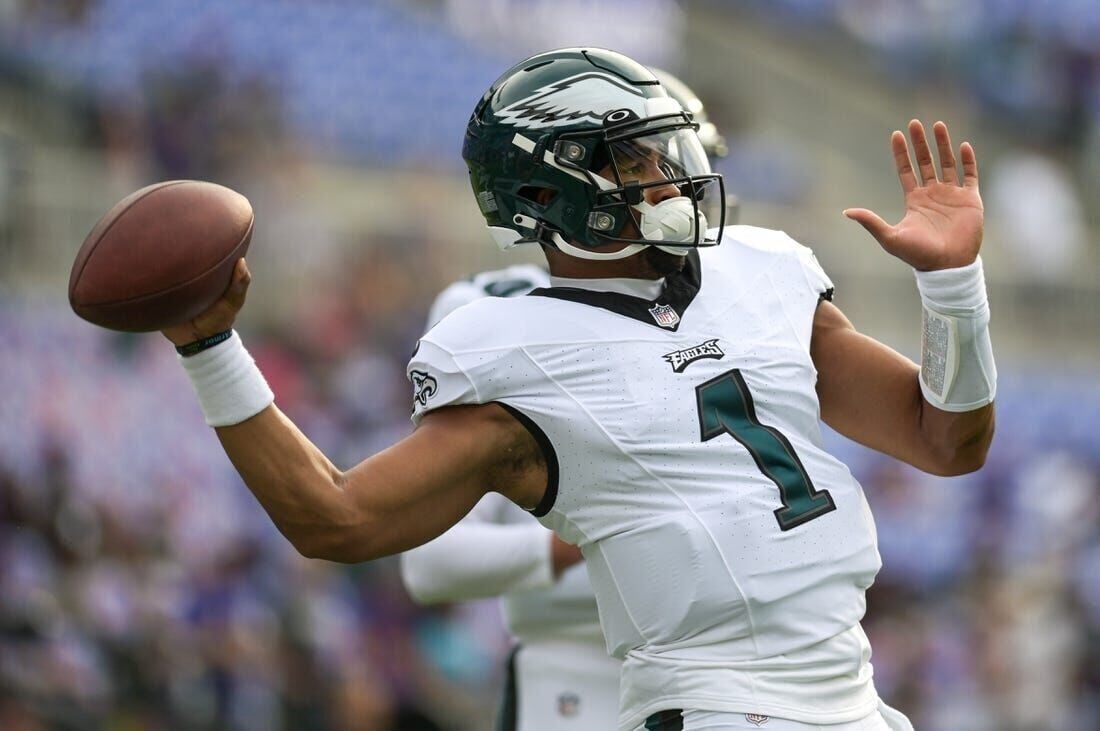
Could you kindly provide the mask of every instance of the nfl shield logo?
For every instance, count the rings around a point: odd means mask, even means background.
[[[671,306],[658,304],[648,310],[658,325],[669,328],[674,327],[680,322],[680,317]]]
[[[571,717],[575,716],[579,713],[580,699],[576,693],[566,692],[559,695],[557,699],[558,713],[564,717]]]

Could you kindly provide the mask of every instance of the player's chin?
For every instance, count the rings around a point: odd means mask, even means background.
[[[660,276],[665,276],[682,271],[686,262],[687,249],[683,249],[683,254],[673,254],[650,245],[643,252],[643,258],[647,266]]]

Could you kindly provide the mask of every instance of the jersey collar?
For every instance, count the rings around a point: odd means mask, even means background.
[[[651,299],[646,298],[635,285],[639,280],[584,280],[552,278],[553,287],[533,289],[528,296],[542,296],[571,301],[608,310],[658,328],[673,332],[677,331],[684,314],[698,293],[701,285],[701,266],[698,252],[693,250],[689,253],[683,270],[665,278],[656,296]],[[617,285],[612,290],[600,290],[593,288],[597,283]],[[570,286],[558,286],[558,282],[566,283]],[[635,294],[625,293],[623,288]]]
[[[550,280],[552,288],[561,288],[580,289],[601,292],[612,292],[648,300],[656,299],[660,294],[664,285],[664,278],[657,280],[623,278],[579,279],[551,276]]]

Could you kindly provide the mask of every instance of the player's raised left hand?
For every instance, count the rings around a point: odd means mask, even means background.
[[[937,121],[933,127],[943,178],[937,176],[934,159],[922,123],[914,118],[908,126],[919,174],[913,168],[905,135],[897,130],[891,136],[892,151],[905,198],[906,213],[898,225],[890,225],[872,211],[861,208],[845,209],[844,215],[864,226],[886,251],[919,270],[927,271],[967,266],[975,261],[982,242],[984,213],[978,185],[978,172],[975,151],[967,141],[958,148],[962,174],[961,180],[955,155],[946,124]]]

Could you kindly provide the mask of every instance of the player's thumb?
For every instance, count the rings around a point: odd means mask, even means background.
[[[234,268],[233,275],[230,285],[225,294],[225,298],[228,302],[235,310],[239,310],[243,307],[251,280],[251,275],[244,258],[240,258],[237,262]]]
[[[884,247],[888,245],[892,227],[878,215],[868,209],[858,208],[850,208],[843,211],[844,216],[860,224]]]

